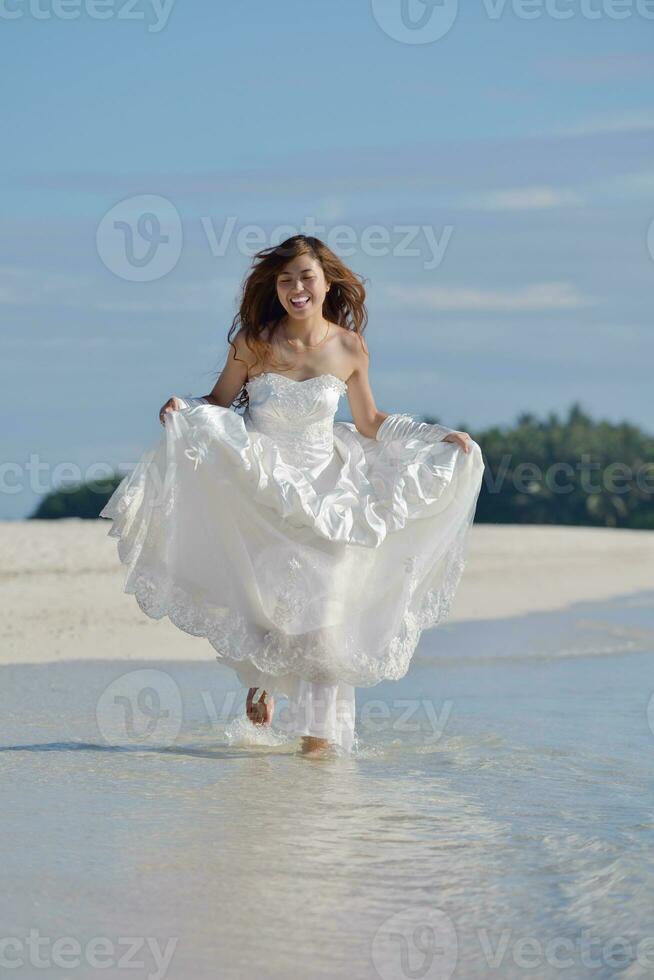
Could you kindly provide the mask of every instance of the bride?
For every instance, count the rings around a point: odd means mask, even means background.
[[[301,737],[303,754],[321,754],[332,746],[349,753],[355,742],[355,688],[405,676],[422,631],[445,620],[464,568],[468,532],[474,518],[484,467],[480,447],[467,432],[415,421],[410,415],[380,412],[369,383],[369,351],[363,335],[367,320],[363,283],[320,239],[299,235],[258,253],[243,287],[241,303],[228,334],[229,356],[212,390],[204,397],[171,396],[158,413],[165,432],[118,486],[99,516],[112,519],[109,535],[118,538],[118,557],[129,567],[124,592],[134,594],[141,609],[152,618],[167,616],[181,630],[208,639],[220,662],[232,668],[248,690],[245,713],[254,725],[271,725],[275,694],[289,698],[290,732]],[[346,394],[354,422],[336,422],[333,417]]]

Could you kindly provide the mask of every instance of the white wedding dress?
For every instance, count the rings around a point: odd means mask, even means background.
[[[234,669],[242,683],[288,697],[292,713],[291,732],[326,737],[349,752],[354,738],[354,688],[405,676],[422,630],[438,625],[447,615],[464,567],[467,533],[473,521],[484,469],[480,446],[473,440],[468,454],[457,444],[409,437],[383,442],[361,435],[353,424],[333,420],[347,384],[329,373],[299,381],[268,371],[247,381],[249,404],[244,414],[206,403],[168,413],[161,438],[122,481],[100,514],[113,522],[108,534],[118,539],[118,555],[128,568],[124,591],[135,595],[140,608],[155,620],[166,616],[183,631],[207,639],[217,653],[216,660]]]

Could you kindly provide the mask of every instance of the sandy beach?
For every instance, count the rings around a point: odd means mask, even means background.
[[[111,521],[68,519],[55,521],[0,522],[0,545],[3,557],[4,586],[1,599],[2,635],[0,663],[42,663],[73,659],[170,660],[213,660],[213,651],[204,640],[184,634],[167,620],[153,621],[142,613],[133,597],[122,592],[127,569],[118,560],[115,540],[108,536]],[[575,527],[503,525],[474,525],[469,538],[468,564],[448,622],[502,618],[563,609],[577,601],[598,601],[653,588],[654,579],[654,531]]]

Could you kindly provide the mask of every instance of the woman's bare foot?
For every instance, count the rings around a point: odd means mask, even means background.
[[[264,690],[259,697],[255,700],[256,692],[262,689],[255,687],[248,689],[248,694],[246,700],[246,716],[256,725],[260,725],[269,726],[272,721],[274,710],[274,700],[273,696]]]
[[[312,736],[302,736],[302,754],[312,756],[323,756],[329,748],[330,744],[328,740]]]

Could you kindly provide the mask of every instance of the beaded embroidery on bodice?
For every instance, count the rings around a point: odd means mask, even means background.
[[[261,432],[273,438],[284,458],[298,466],[308,463],[314,463],[320,458],[328,458],[332,455],[334,446],[334,418],[341,396],[347,393],[347,385],[343,380],[332,374],[323,374],[300,381],[272,372],[265,372],[250,379],[246,384],[248,391],[249,403],[244,419],[247,428]]]

